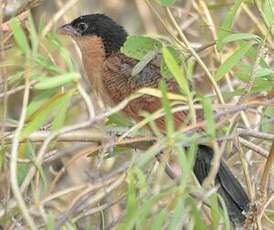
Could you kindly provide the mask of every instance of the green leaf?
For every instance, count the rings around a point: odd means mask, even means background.
[[[180,87],[184,93],[188,96],[190,95],[190,91],[189,89],[187,80],[184,75],[183,72],[175,59],[172,54],[167,47],[163,47],[162,50],[163,57],[166,64],[169,70],[172,74]]]
[[[67,111],[69,107],[71,100],[74,91],[72,90],[71,90],[64,96],[60,102],[60,106],[59,110],[56,115],[52,123],[51,131],[52,130],[56,130],[62,127],[65,121],[66,115],[67,115]]]
[[[228,230],[232,229],[230,227],[230,220],[227,208],[225,202],[223,198],[220,194],[217,194],[217,198],[218,196],[219,201],[221,204],[223,213],[224,225],[225,228],[223,229]]]
[[[264,0],[263,7],[263,11],[266,18],[270,26],[271,24],[273,27],[274,23],[274,12],[273,14],[274,1],[272,0]]]
[[[222,42],[223,44],[226,43],[233,42],[241,40],[254,40],[258,42],[260,42],[262,39],[258,36],[254,34],[244,33],[237,33],[235,34],[229,34],[223,38]]]
[[[28,56],[30,53],[30,48],[25,34],[22,28],[18,19],[16,18],[12,18],[10,21],[10,27],[12,31],[14,38],[17,44],[22,51],[22,52]]]
[[[144,68],[155,56],[158,52],[157,50],[152,50],[150,51],[136,64],[132,70],[132,71],[131,75],[134,76],[138,75]]]
[[[217,36],[218,38],[216,42],[216,46],[218,50],[222,50],[223,48],[223,43],[222,41],[224,37],[231,33],[231,31],[233,23],[233,19],[234,19],[237,12],[240,7],[242,0],[236,0],[231,10],[227,13],[223,22],[222,25],[218,31],[218,35]]]
[[[47,217],[47,225],[46,229],[49,230],[54,230],[55,224],[55,215],[50,211],[49,210]]]
[[[163,58],[161,58],[161,63],[160,70],[161,76],[162,76],[167,79],[170,79],[172,76],[172,74],[166,64]],[[169,46],[168,48],[172,55],[176,60],[176,62],[177,62],[180,67],[182,64],[183,57],[181,57],[179,52],[175,49],[174,48],[174,47]]]
[[[35,114],[33,118],[24,128],[21,133],[21,137],[19,138],[23,139],[27,137],[34,131],[40,128],[47,119],[48,119],[49,113],[53,111],[53,109],[59,106],[63,99],[63,97],[67,94],[65,94],[57,97],[53,100],[49,102],[46,107],[41,110],[39,110],[39,113]]]
[[[182,134],[179,135],[180,139],[175,138],[176,146],[176,151],[179,158],[179,162],[178,162],[180,166],[182,174],[180,179],[180,183],[181,191],[183,191],[186,187],[189,181],[190,176],[191,176],[193,171],[193,167],[197,150],[197,142],[196,137],[193,136],[190,138]],[[186,151],[186,149],[182,148],[181,141],[186,142],[184,143],[189,143],[189,146]]]
[[[182,229],[182,226],[179,226],[180,222],[181,224],[181,219],[183,214],[184,206],[184,200],[182,196],[179,196],[177,199],[176,206],[174,212],[173,211],[171,222],[168,229],[171,230],[178,229]]]
[[[167,135],[170,141],[172,141],[172,136],[174,131],[173,116],[171,110],[170,102],[169,101],[167,97],[167,87],[164,81],[161,81],[160,84],[160,88],[162,93],[161,102],[164,109],[165,115],[165,123],[166,127]]]
[[[190,198],[187,200],[190,204],[192,212],[192,216],[194,220],[194,224],[195,224],[193,229],[198,230],[206,230],[207,228],[206,224],[203,221],[201,210],[202,209],[198,209],[196,202],[191,198]]]
[[[124,115],[124,114],[120,112],[121,113],[117,112],[119,113],[112,114],[112,115],[108,117],[108,121],[107,124],[112,124],[112,123],[116,124],[120,126],[131,126],[132,124],[132,123],[129,119],[129,118]]]
[[[50,58],[39,55],[34,59],[35,63],[39,65],[43,68],[58,74],[62,74],[64,73],[64,69],[61,68],[53,63],[50,59]]]
[[[270,120],[273,116],[274,118],[274,106],[270,106],[266,108],[264,112],[264,116],[261,123],[261,128],[263,132],[273,132],[274,130],[273,121],[271,124]]]
[[[38,96],[33,99],[30,103],[27,108],[27,119],[29,119],[32,114],[38,110],[41,106],[55,94],[58,89],[52,89],[44,92]]]
[[[173,5],[176,1],[177,0],[156,0],[156,2],[163,6],[168,7]]]
[[[230,69],[239,63],[241,59],[246,53],[256,42],[246,42],[241,46],[230,56],[225,60],[223,64],[219,65],[221,66],[217,69],[215,76],[215,78],[217,81],[221,80],[224,75],[230,71]]]
[[[25,159],[29,159],[33,157],[35,152],[33,145],[31,143],[27,142],[28,143],[24,143],[20,144],[18,151],[18,156],[21,158]],[[29,170],[31,165],[29,164],[18,164],[17,167],[17,176],[19,184],[21,184],[24,180]]]
[[[31,11],[29,11],[28,14],[28,19],[27,21],[28,29],[30,33],[31,46],[32,50],[33,57],[35,60],[37,55],[39,44],[39,39],[35,26],[32,15],[31,16]]]
[[[220,217],[220,212],[219,208],[218,199],[216,194],[212,194],[214,195],[211,195],[210,200],[211,207],[210,211],[211,209],[212,225],[212,229],[214,230],[218,230],[219,221]]]
[[[162,209],[159,214],[155,217],[155,220],[151,226],[151,230],[155,230],[164,229],[162,228],[163,226],[165,221],[166,215],[167,213],[165,209]]]
[[[268,68],[260,68],[256,70],[255,73],[255,77],[257,78],[266,76],[271,75],[273,75],[274,73],[274,71]]]
[[[0,171],[2,171],[4,165],[5,159],[5,155],[8,150],[7,150],[6,146],[0,146]]]
[[[215,138],[216,136],[215,124],[214,115],[213,111],[212,104],[211,100],[208,98],[204,97],[202,100],[203,108],[204,112],[204,116],[207,123],[207,131],[208,135],[212,138]]]
[[[153,51],[158,50],[161,48],[162,44],[157,40],[146,36],[132,35],[134,36],[129,36],[121,49],[122,53],[123,53],[127,56],[136,59],[141,60],[149,51]]]
[[[132,229],[134,225],[137,213],[138,213],[137,203],[136,188],[136,180],[132,171],[129,171],[128,174],[127,180],[128,184],[127,199],[127,211],[126,213],[127,215],[121,227],[121,229]]]
[[[45,78],[41,80],[37,83],[34,85],[34,89],[36,89],[41,90],[54,88],[62,86],[72,81],[76,81],[80,79],[81,78],[79,74],[80,73],[67,73],[65,74],[64,74],[56,76],[49,78]]]

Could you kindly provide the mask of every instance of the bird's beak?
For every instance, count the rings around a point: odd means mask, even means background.
[[[61,34],[62,35],[74,36],[78,36],[79,34],[73,27],[71,24],[66,24],[62,26],[57,29],[57,33]]]

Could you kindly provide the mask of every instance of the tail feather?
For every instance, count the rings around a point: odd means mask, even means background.
[[[228,210],[229,215],[231,222],[238,226],[244,224],[246,218],[244,212],[248,211],[250,201],[247,195],[239,182],[232,173],[224,161],[221,160],[219,170],[215,179],[215,184],[219,186],[218,192],[223,198]],[[211,161],[213,157],[213,150],[206,146],[200,145],[198,149],[196,161],[194,165],[194,172],[199,182],[202,183],[209,173],[211,165]]]

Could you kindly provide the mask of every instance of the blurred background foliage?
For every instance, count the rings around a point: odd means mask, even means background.
[[[197,143],[211,143],[218,152],[223,154],[227,162],[248,193],[256,212],[250,214],[251,220],[245,224],[246,229],[270,229],[274,228],[273,193],[273,182],[265,179],[264,174],[272,179],[273,170],[267,168],[265,163],[273,141],[274,89],[273,50],[274,0],[221,1],[191,0],[67,0],[11,1],[5,0],[1,3],[0,62],[1,83],[0,88],[1,145],[0,154],[0,226],[4,229],[160,229],[234,229],[228,220],[226,210],[214,187],[200,186],[192,174],[192,169]],[[121,107],[113,109],[104,107],[103,102],[95,94],[85,75],[78,48],[68,39],[59,37],[56,33],[57,27],[81,15],[102,12],[112,17],[132,35],[122,49],[125,54],[139,60],[132,73],[136,74],[158,53],[162,53],[161,73],[164,78],[174,77],[180,86],[182,95],[167,93],[165,85],[161,85],[160,90],[144,89],[138,93],[161,97],[163,108],[154,114],[142,114],[145,119],[137,124],[117,112]],[[173,107],[179,105],[190,112],[188,119],[179,131],[174,131],[171,115]],[[153,121],[160,113],[165,114],[167,130],[166,134],[159,133]],[[195,131],[195,111],[203,111],[205,122],[200,125],[206,131],[199,133]],[[164,172],[164,165],[168,160],[175,175],[182,173],[176,180],[171,180]],[[162,163],[158,162],[154,156],[164,151]],[[267,197],[261,197],[259,186],[267,193]],[[186,155],[181,146],[190,146]],[[148,124],[152,131],[143,128]],[[223,208],[218,207],[218,198]],[[271,158],[266,161],[271,165]],[[153,140],[155,144],[149,147]]]

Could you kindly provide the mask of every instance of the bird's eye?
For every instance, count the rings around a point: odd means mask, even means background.
[[[84,23],[82,22],[78,24],[78,27],[81,32],[85,32],[87,30],[88,26],[86,23]]]

